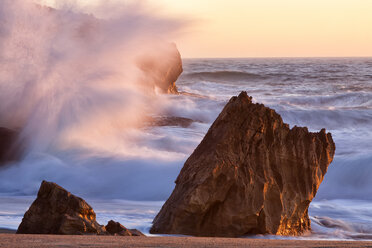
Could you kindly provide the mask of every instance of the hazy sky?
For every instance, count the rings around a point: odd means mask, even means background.
[[[179,37],[176,41],[184,57],[249,57],[338,56],[372,56],[372,0],[146,0],[150,3],[163,6],[163,12],[178,16],[184,16],[195,20],[193,25],[184,36]]]

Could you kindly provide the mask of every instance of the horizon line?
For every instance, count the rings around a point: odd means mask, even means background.
[[[351,58],[370,59],[368,58],[372,59],[372,55],[370,56],[259,56],[253,57],[255,56],[249,57],[251,56],[243,57],[182,57],[182,55],[181,54],[182,59],[292,59],[290,58],[297,59],[295,58],[302,59],[312,58],[315,59],[346,59]]]

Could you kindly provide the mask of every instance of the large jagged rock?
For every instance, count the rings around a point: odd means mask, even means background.
[[[56,184],[54,183],[43,181],[40,188],[36,199],[25,214],[21,223],[17,231],[18,234],[64,234],[68,235],[85,234],[105,234],[107,233],[104,226],[99,225],[96,221],[96,215],[91,206],[86,203],[83,199],[75,196]]]
[[[290,129],[288,124],[284,124],[279,114],[261,104],[252,104],[252,98],[247,96],[247,92],[243,92],[237,97],[233,97],[225,107],[211,127],[203,140],[186,162],[177,179],[175,189],[154,220],[150,233],[179,234],[202,236],[214,236],[235,237],[252,234],[298,235],[310,229],[310,221],[308,215],[308,207],[315,195],[333,158],[335,151],[335,145],[330,134],[323,129],[318,133],[310,133],[306,127],[295,127]]]
[[[0,128],[0,166],[6,164],[6,163],[16,161],[20,159],[22,155],[22,151],[21,147],[18,143],[17,145],[18,136],[18,132],[7,128],[1,127]]]
[[[146,76],[146,85],[151,85],[161,93],[178,94],[178,91],[176,85],[176,81],[183,71],[182,61],[181,56],[175,44],[173,43],[168,43],[164,42],[164,43],[158,45],[157,47],[158,51],[150,51],[140,57],[137,62],[138,67],[143,71]]]

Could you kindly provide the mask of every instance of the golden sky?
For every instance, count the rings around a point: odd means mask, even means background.
[[[372,0],[146,0],[151,4],[162,6],[162,12],[174,15],[189,18],[194,20],[193,24],[184,35],[175,40],[184,57],[319,57],[372,56]]]
[[[372,0],[212,0],[189,0],[185,1],[169,0],[151,0],[163,3],[168,9],[191,16],[199,20],[198,25],[193,32],[182,38],[177,42],[184,57],[264,57],[351,56],[372,56]]]

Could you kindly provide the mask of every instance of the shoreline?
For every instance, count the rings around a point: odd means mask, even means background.
[[[227,238],[210,238],[188,237],[134,237],[112,236],[94,236],[86,235],[82,236],[60,235],[48,235],[0,234],[0,247],[62,247],[148,247],[232,247],[315,247],[372,247],[372,241],[334,241],[312,240],[283,240],[261,239]]]
[[[1,228],[0,226],[0,234],[15,234],[17,230],[8,228]]]

